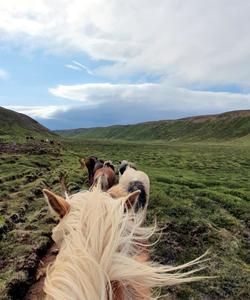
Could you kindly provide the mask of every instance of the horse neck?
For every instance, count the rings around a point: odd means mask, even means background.
[[[45,283],[45,291],[48,295],[52,295],[50,299],[110,299],[115,300],[136,299],[148,299],[144,297],[133,296],[146,293],[137,292],[135,285],[137,282],[134,277],[130,277],[130,271],[123,272],[127,268],[134,270],[134,261],[141,261],[140,254],[142,249],[137,250],[137,245],[133,245],[132,240],[132,235],[128,232],[134,232],[132,218],[126,218],[124,214],[124,207],[119,204],[119,202],[112,200],[106,193],[94,192],[79,193],[79,197],[70,198],[71,209],[69,213],[59,224],[55,229],[53,233],[53,238],[57,245],[62,235],[60,250],[55,262],[48,272]],[[124,282],[118,282],[122,273]],[[135,253],[139,257],[131,257],[131,253]],[[122,265],[126,260],[129,264],[124,263],[124,267]],[[143,275],[139,275],[140,281]],[[108,291],[108,285],[112,290]]]

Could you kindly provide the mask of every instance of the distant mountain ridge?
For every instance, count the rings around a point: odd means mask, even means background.
[[[55,136],[57,135],[30,117],[24,114],[19,113],[2,107],[0,107],[0,136],[19,136],[19,137],[32,135],[33,136],[50,137]]]
[[[196,116],[173,120],[165,120],[145,122],[132,125],[115,125],[106,127],[84,128],[65,130],[57,130],[55,132],[64,137],[74,138],[97,139],[142,140],[191,141],[214,140],[230,140],[245,137],[250,139],[250,110],[241,110],[237,111],[231,111],[220,114]]]

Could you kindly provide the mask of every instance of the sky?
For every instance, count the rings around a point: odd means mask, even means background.
[[[0,106],[27,114],[51,129],[60,129],[103,126],[115,124],[129,124],[152,120],[173,119],[195,115],[219,113],[233,110],[250,109],[250,0],[153,0],[0,0]]]

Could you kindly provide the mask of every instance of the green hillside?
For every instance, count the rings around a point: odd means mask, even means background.
[[[132,125],[117,125],[106,127],[89,128],[55,131],[59,134],[65,137],[76,138],[98,139],[103,138],[107,139],[132,140],[152,140],[181,141],[223,140],[224,141],[235,139],[250,139],[250,110],[246,110],[242,111],[234,111],[216,115],[199,116],[175,120],[168,120],[149,122]]]
[[[18,137],[31,136],[29,135],[36,136],[55,136],[55,133],[51,132],[50,130],[43,126],[39,123],[31,118],[23,114],[15,112],[11,110],[0,107],[0,136],[7,137],[7,136],[14,137],[12,136]]]

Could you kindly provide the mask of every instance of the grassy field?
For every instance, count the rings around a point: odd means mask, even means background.
[[[136,162],[139,167],[150,175],[151,183],[151,195],[147,221],[152,222],[156,216],[159,225],[163,230],[161,237],[152,254],[155,259],[168,264],[178,264],[194,258],[210,249],[211,260],[202,274],[216,276],[216,278],[197,283],[180,286],[161,291],[171,299],[250,299],[250,229],[250,154],[248,146],[198,144],[194,145],[183,144],[175,145],[125,142],[81,141],[73,141],[63,143],[59,154],[48,147],[46,154],[1,154],[0,159],[0,237],[0,299],[22,299],[28,285],[32,283],[39,260],[51,243],[50,236],[51,229],[55,224],[55,220],[51,217],[41,194],[41,187],[48,186],[56,192],[60,192],[59,182],[60,174],[66,172],[68,187],[72,193],[85,188],[86,172],[80,169],[79,157],[94,155],[104,159],[112,159],[116,164],[119,160],[126,159]]]

